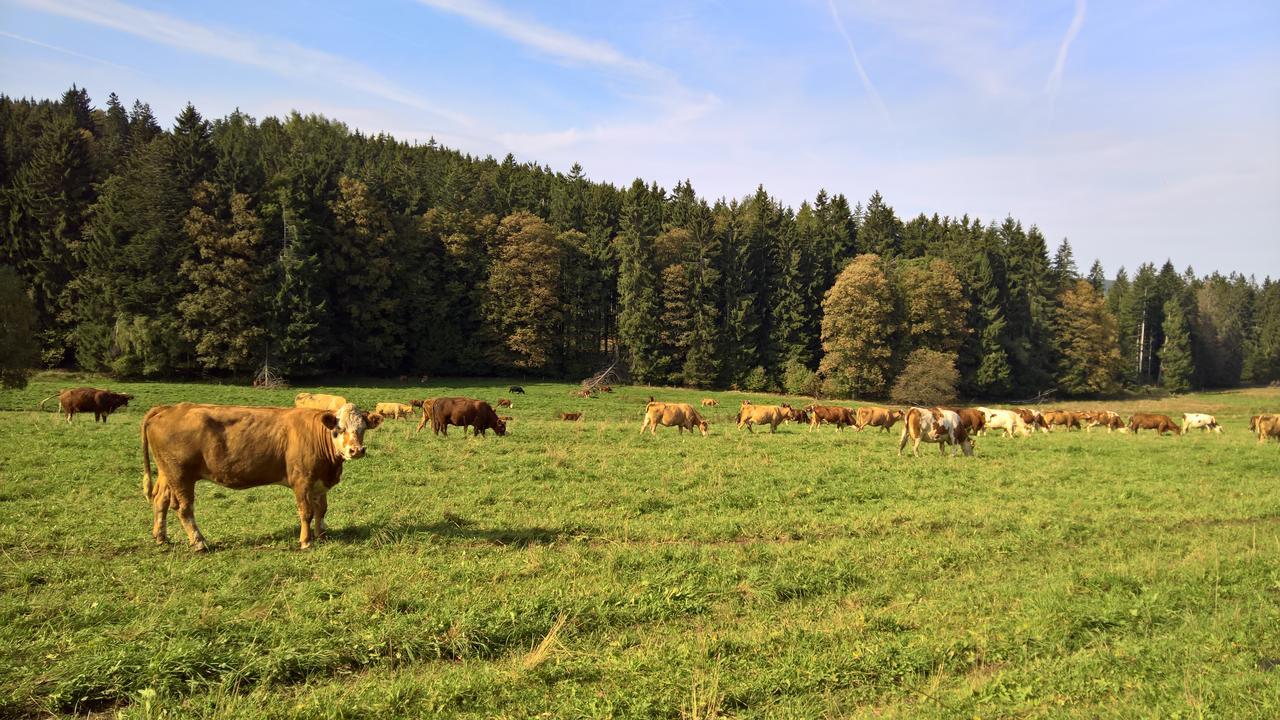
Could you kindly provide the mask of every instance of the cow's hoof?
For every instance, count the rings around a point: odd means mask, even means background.
[[[210,548],[204,541],[198,541],[192,544],[192,551],[199,553],[204,553],[209,552]]]
[[[166,545],[170,542],[166,536],[155,536],[154,540],[156,545]]]
[[[303,550],[309,550],[313,547],[311,542],[307,542],[305,543],[300,543],[300,549]]]

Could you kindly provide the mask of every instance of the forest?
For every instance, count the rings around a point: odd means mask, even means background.
[[[1067,239],[1051,247],[1039,228],[1015,218],[900,217],[878,191],[861,203],[824,189],[795,209],[782,204],[761,185],[750,195],[707,202],[686,180],[670,190],[639,178],[625,188],[588,180],[581,165],[560,171],[513,158],[476,157],[441,146],[352,131],[340,121],[299,113],[257,120],[239,111],[210,121],[188,104],[166,129],[143,101],[128,107],[114,94],[96,108],[85,89],[73,87],[56,100],[0,98],[0,286],[8,335],[29,335],[35,343],[7,342],[7,365],[74,368],[132,378],[249,377],[266,362],[290,377],[438,375],[580,378],[619,358],[635,383],[883,398],[912,364],[944,364],[968,397],[1099,396],[1150,384],[1176,392],[1280,381],[1280,285],[1235,273],[1201,275],[1159,257],[1134,269],[1078,266]]]

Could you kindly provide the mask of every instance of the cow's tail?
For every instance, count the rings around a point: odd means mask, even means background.
[[[40,410],[43,411],[45,405],[49,400],[54,399],[59,397],[60,393],[48,397],[41,401],[39,405]]]
[[[140,432],[141,438],[141,447],[143,466],[142,488],[144,495],[148,501],[153,500],[155,491],[151,470],[151,466],[149,454],[148,431],[148,424],[151,414],[149,413],[142,419]]]

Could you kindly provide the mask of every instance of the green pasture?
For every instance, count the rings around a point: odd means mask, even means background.
[[[921,458],[897,457],[897,435],[782,425],[777,433],[737,431],[732,422],[740,400],[777,401],[764,395],[627,387],[593,400],[569,397],[573,385],[530,381],[442,380],[427,387],[384,382],[266,391],[220,384],[111,382],[102,378],[42,375],[23,391],[0,391],[0,718],[75,714],[129,718],[602,717],[887,717],[1280,718],[1280,446],[1258,444],[1245,428],[1250,413],[1280,410],[1280,389],[1201,394],[1144,403],[1067,403],[1062,407],[1216,413],[1227,432],[1183,437],[1067,432],[1022,439],[979,437],[974,458],[944,456],[924,445]],[[141,484],[138,421],[151,405],[182,401],[288,406],[298,389],[341,393],[361,405],[453,394],[497,401],[514,381],[529,392],[515,397],[508,437],[414,434],[415,420],[390,421],[367,435],[369,456],[347,464],[343,482],[329,494],[330,539],[307,552],[297,549],[297,513],[290,492],[278,486],[236,492],[201,482],[195,515],[215,552],[192,554],[174,517],[172,545],[155,546]],[[132,393],[137,399],[103,425],[80,415],[69,425],[37,403],[60,388],[83,384]],[[656,437],[638,434],[647,396],[680,402],[717,397],[708,438],[661,428]],[[556,420],[560,411],[584,411],[580,423]]]

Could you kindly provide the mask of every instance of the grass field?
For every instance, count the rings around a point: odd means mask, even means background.
[[[431,387],[379,384],[264,391],[210,384],[112,383],[102,379],[41,375],[25,390],[0,393],[0,716],[120,712],[125,717],[1280,717],[1280,447],[1259,445],[1247,432],[1247,415],[1280,408],[1280,390],[1200,394],[1148,403],[1101,403],[1124,413],[1137,409],[1217,413],[1227,432],[1222,437],[1063,433],[1011,440],[979,437],[975,458],[941,457],[932,445],[919,458],[897,457],[894,434],[787,426],[753,435],[732,426],[741,398],[767,396],[621,387],[612,396],[569,398],[570,385],[529,382],[516,398],[508,437],[414,434],[415,421],[391,421],[368,435],[366,459],[348,462],[342,483],[329,494],[331,538],[308,552],[297,550],[297,514],[290,492],[275,486],[237,492],[201,483],[196,516],[216,552],[189,550],[174,518],[173,544],[156,547],[141,490],[138,421],[149,406],[181,400],[287,406],[297,389],[339,392],[370,408],[375,401],[461,394],[497,401],[508,381],[460,381]],[[34,410],[39,400],[66,386],[91,383],[137,396],[105,425]],[[638,435],[644,398],[722,402],[710,411],[711,436]],[[553,419],[559,410],[584,410],[578,424]]]

